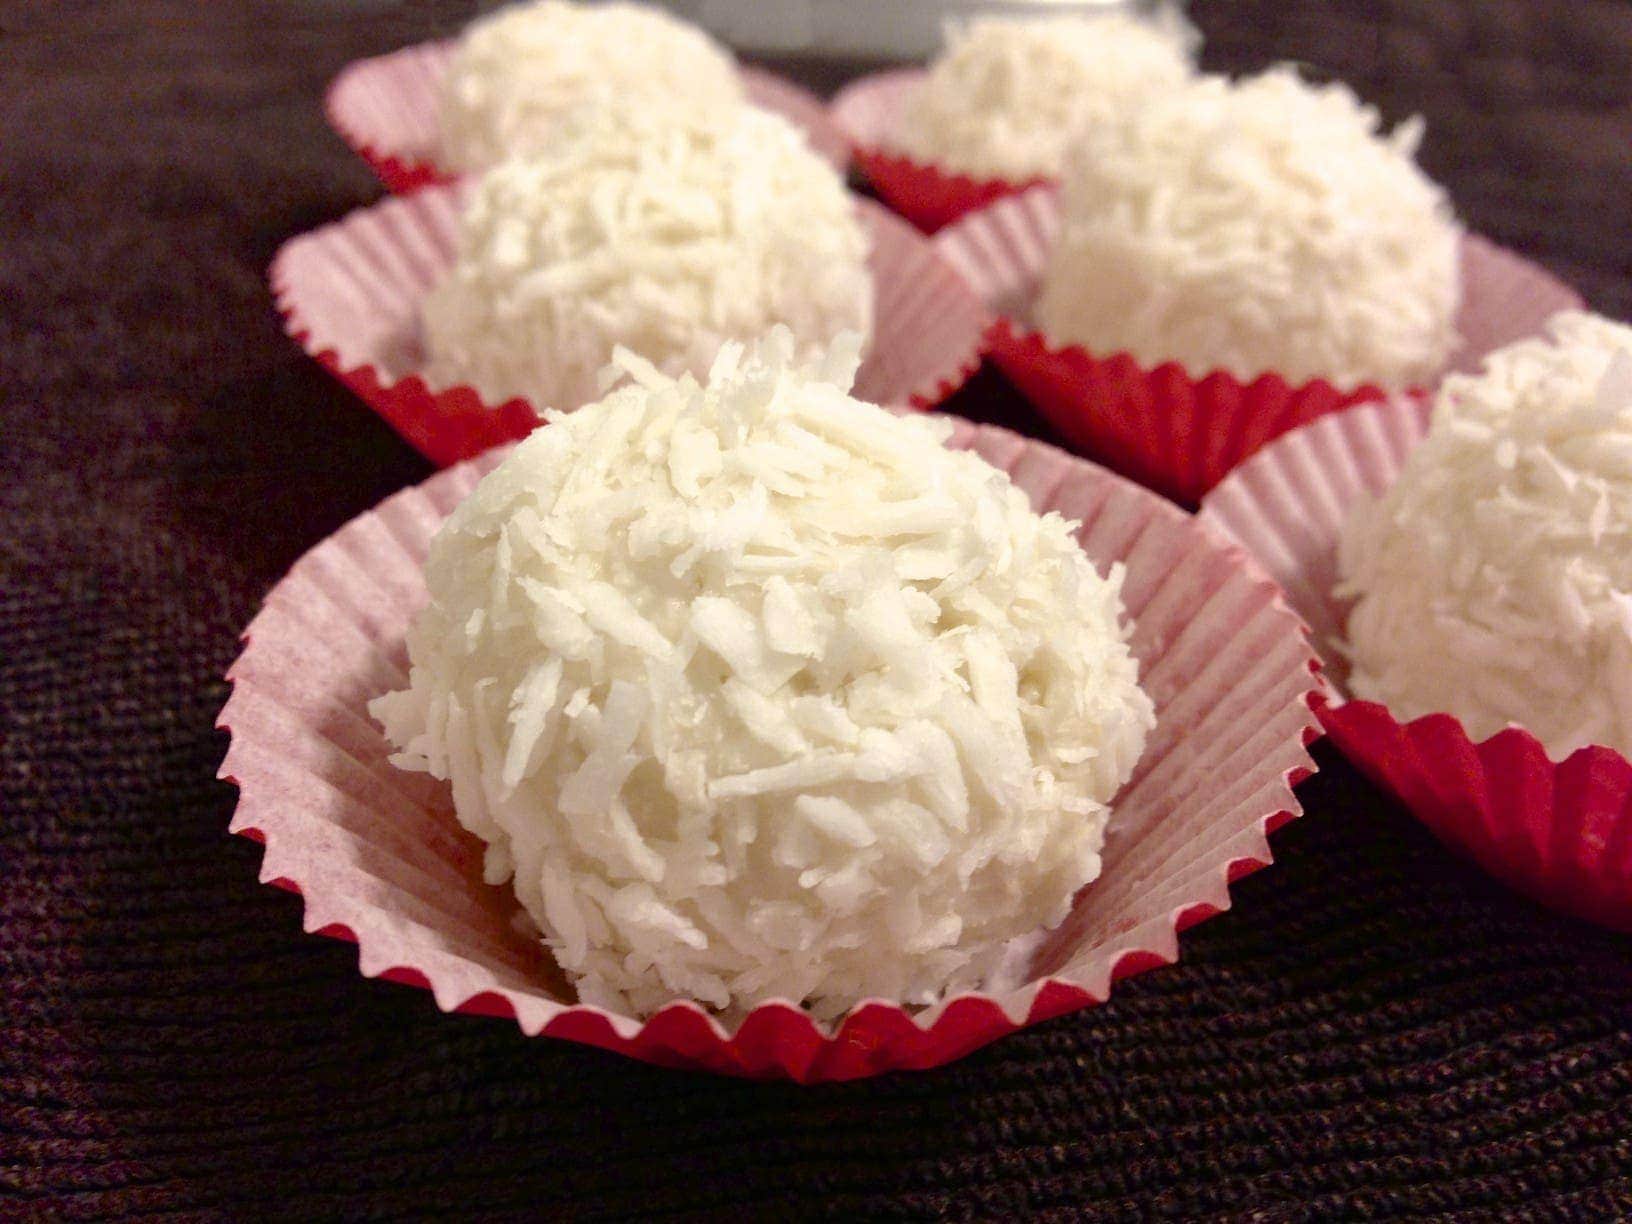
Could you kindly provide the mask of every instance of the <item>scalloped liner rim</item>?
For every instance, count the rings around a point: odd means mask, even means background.
[[[898,167],[934,179],[939,183],[967,194],[987,194],[1005,198],[1036,188],[1053,189],[1055,181],[1044,175],[1018,182],[1002,178],[985,179],[943,169],[933,163],[920,162],[904,154],[888,151],[881,146],[851,142],[852,155],[856,160]],[[959,222],[953,221],[943,228],[949,228]]]
[[[1144,382],[1151,382],[1165,375],[1176,373],[1192,386],[1218,381],[1243,393],[1251,393],[1262,387],[1273,387],[1292,397],[1330,392],[1347,407],[1387,398],[1391,394],[1418,396],[1426,394],[1422,388],[1410,388],[1400,392],[1390,392],[1374,383],[1363,382],[1347,390],[1326,379],[1317,377],[1295,384],[1274,370],[1264,371],[1247,380],[1225,367],[1214,367],[1198,378],[1182,362],[1170,360],[1149,367],[1125,349],[1105,354],[1094,353],[1078,342],[1055,346],[1041,330],[1027,326],[1008,315],[999,314],[987,325],[982,340],[982,354],[994,357],[1006,345],[1034,349],[1044,359],[1052,361],[1086,362],[1096,366],[1125,363],[1131,365]]]
[[[1453,726],[1457,736],[1476,750],[1483,749],[1498,740],[1521,745],[1524,751],[1538,753],[1556,770],[1587,755],[1606,760],[1612,757],[1632,775],[1632,759],[1611,746],[1603,744],[1584,745],[1561,757],[1554,757],[1534,733],[1515,723],[1481,739],[1475,739],[1456,715],[1448,711],[1433,711],[1402,722],[1385,704],[1367,699],[1349,697],[1338,688],[1335,682],[1327,680],[1327,693],[1316,693],[1311,700],[1311,707],[1324,728],[1328,716],[1349,709],[1384,715],[1390,723],[1413,735],[1422,734],[1432,724]]]

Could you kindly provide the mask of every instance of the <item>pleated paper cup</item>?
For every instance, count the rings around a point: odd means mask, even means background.
[[[1339,648],[1350,605],[1335,596],[1337,546],[1345,520],[1358,501],[1386,492],[1428,426],[1427,401],[1396,398],[1328,416],[1274,441],[1234,472],[1205,499],[1201,518],[1233,536],[1263,563],[1312,631],[1329,691],[1316,703],[1320,721],[1335,743],[1370,778],[1399,799],[1449,847],[1507,884],[1556,909],[1621,930],[1632,930],[1632,763],[1609,747],[1587,747],[1555,763],[1534,735],[1515,727],[1475,742],[1456,718],[1441,712],[1402,723],[1382,704],[1347,698],[1347,662]]]
[[[1045,181],[1038,177],[1021,182],[973,177],[889,151],[908,94],[920,85],[927,73],[921,68],[905,68],[868,75],[847,85],[835,96],[829,108],[832,124],[847,145],[850,157],[882,199],[925,233],[934,233],[972,211]]]
[[[278,252],[268,276],[288,333],[434,463],[447,465],[524,436],[539,424],[535,406],[519,398],[488,405],[472,386],[437,386],[427,381],[419,321],[423,299],[453,264],[460,197],[467,187],[449,183],[386,200],[291,241]],[[856,395],[880,403],[930,408],[955,391],[979,367],[981,339],[990,313],[922,235],[872,201],[856,201],[871,241],[869,262],[874,284],[874,331],[856,382]]]
[[[395,770],[366,702],[406,683],[405,631],[427,598],[420,571],[431,537],[448,513],[504,455],[495,450],[393,496],[310,551],[269,595],[228,675],[234,690],[218,721],[232,736],[220,774],[240,787],[231,829],[265,844],[261,878],[303,895],[306,930],[355,940],[362,974],[427,987],[441,1009],[513,1016],[524,1032],[574,1039],[660,1064],[814,1083],[943,1064],[1022,1027],[1105,1000],[1115,980],[1177,959],[1179,931],[1230,906],[1229,883],[1271,861],[1268,833],[1301,811],[1291,787],[1314,768],[1305,746],[1314,734],[1315,662],[1302,627],[1264,571],[1217,531],[1105,470],[1002,430],[958,423],[951,445],[974,450],[1013,477],[1038,506],[1082,521],[1079,542],[1098,567],[1125,563],[1124,600],[1135,625],[1131,643],[1159,718],[1135,773],[1113,805],[1100,878],[1082,891],[1066,921],[1040,941],[1017,989],[962,995],[921,1011],[869,1000],[828,1026],[789,1003],[767,1002],[728,1026],[694,1002],[679,998],[644,1020],[580,1004],[535,934],[529,937],[510,889],[483,884],[481,847],[455,820],[446,785]]]
[[[1275,437],[1328,413],[1384,396],[1375,386],[1339,387],[1321,378],[1297,383],[1270,371],[1246,381],[1223,369],[1197,376],[1175,361],[1148,368],[1126,353],[1098,354],[1076,344],[1056,344],[1028,323],[1060,224],[1057,192],[1044,186],[992,204],[935,236],[936,246],[998,316],[986,335],[986,354],[1076,450],[1185,505],[1194,505],[1233,468]],[[1550,314],[1582,304],[1578,294],[1549,273],[1479,236],[1467,235],[1462,248],[1463,299],[1457,322],[1463,342],[1450,368],[1473,369],[1488,351],[1537,332]]]
[[[441,161],[439,116],[442,82],[457,48],[453,39],[420,44],[349,64],[335,77],[326,94],[325,109],[330,125],[371,168],[390,191],[400,193],[453,179],[456,173]],[[803,130],[814,151],[842,170],[847,160],[847,146],[819,98],[782,77],[764,70],[745,66],[738,68],[749,103],[778,114]]]

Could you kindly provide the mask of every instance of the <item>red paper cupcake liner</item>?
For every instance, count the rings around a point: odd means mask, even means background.
[[[1037,293],[1059,225],[1057,192],[1044,186],[995,203],[936,236],[937,247],[999,316],[987,332],[986,350],[991,359],[1075,449],[1186,505],[1193,505],[1226,474],[1271,439],[1323,415],[1384,395],[1371,385],[1346,390],[1320,379],[1295,384],[1270,371],[1247,382],[1220,369],[1198,378],[1173,361],[1149,369],[1127,353],[1097,355],[1078,345],[1057,346],[1023,322]],[[1551,313],[1580,305],[1580,296],[1550,274],[1479,236],[1468,235],[1462,249],[1463,300],[1457,322],[1463,341],[1451,367],[1472,368],[1490,350],[1537,331]]]
[[[1555,763],[1535,736],[1515,727],[1476,743],[1450,714],[1433,714],[1402,723],[1378,702],[1344,699],[1347,664],[1338,648],[1349,607],[1331,594],[1337,579],[1335,554],[1343,523],[1358,500],[1386,491],[1427,426],[1428,404],[1398,399],[1350,409],[1289,433],[1248,460],[1206,498],[1201,516],[1234,536],[1265,565],[1310,627],[1332,691],[1316,704],[1322,724],[1335,743],[1366,775],[1395,796],[1452,849],[1508,885],[1556,909],[1623,931],[1632,930],[1632,762],[1606,746],[1587,747]]]
[[[921,83],[925,75],[924,69],[906,68],[869,75],[847,85],[835,97],[829,109],[833,125],[847,142],[851,158],[883,200],[926,233],[933,233],[972,211],[1046,181],[1040,177],[1017,182],[1000,179],[982,179],[942,169],[887,150],[890,137],[896,126],[906,95]]]
[[[405,193],[423,186],[450,181],[455,173],[438,162],[440,134],[439,117],[441,83],[457,47],[453,39],[420,44],[348,64],[330,83],[324,106],[331,127],[366,161],[390,192]],[[847,159],[847,146],[818,97],[772,72],[749,67],[739,68],[748,102],[782,116],[803,130],[815,152],[842,169]]]
[[[435,388],[425,382],[418,324],[422,300],[453,262],[461,186],[450,183],[387,200],[284,244],[268,275],[288,333],[390,423],[397,432],[436,464],[446,466],[527,434],[539,423],[533,407],[520,398],[489,407],[472,387]],[[856,201],[872,241],[869,262],[874,282],[874,332],[856,383],[856,394],[871,401],[927,408],[947,397],[979,367],[981,337],[991,315],[924,237],[873,201]]]
[[[1159,718],[1136,772],[1115,803],[1099,879],[1080,893],[1073,911],[1034,954],[1025,986],[995,994],[971,993],[916,1013],[887,1002],[866,1001],[831,1026],[784,1002],[760,1005],[730,1029],[693,1002],[678,999],[644,1021],[576,1003],[539,940],[522,934],[511,890],[483,884],[481,845],[455,822],[445,784],[389,766],[387,744],[365,710],[368,699],[406,683],[405,631],[425,598],[421,567],[430,539],[447,514],[504,455],[495,450],[391,497],[309,552],[268,596],[229,675],[234,690],[218,721],[232,736],[220,773],[241,790],[231,829],[265,845],[261,878],[303,895],[305,929],[356,941],[362,974],[426,987],[442,1010],[513,1016],[525,1033],[570,1038],[664,1065],[805,1082],[846,1079],[946,1063],[1014,1030],[1106,999],[1115,980],[1177,959],[1179,931],[1230,906],[1229,883],[1272,860],[1267,834],[1301,811],[1291,787],[1314,768],[1305,746],[1314,735],[1315,662],[1301,626],[1263,570],[1217,531],[1120,478],[1040,443],[959,421],[951,445],[974,450],[1013,477],[1039,507],[1082,521],[1078,539],[1095,564],[1125,563],[1124,601],[1134,625],[1131,643]]]

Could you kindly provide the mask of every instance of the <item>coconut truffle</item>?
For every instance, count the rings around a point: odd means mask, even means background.
[[[1385,496],[1355,512],[1346,526],[1339,557],[1343,593],[1358,596],[1347,623],[1354,695],[1384,703],[1402,721],[1440,710],[1456,715],[1476,741],[1517,723],[1534,733],[1556,760],[1587,744],[1603,744],[1632,756],[1632,327],[1573,311],[1553,318],[1548,339],[1528,339],[1491,354],[1480,374],[1448,378],[1436,399],[1431,427]]]
[[[891,142],[895,150],[916,160],[969,176],[1017,181],[1059,176],[1072,132],[1083,125],[1120,121],[1120,115],[1183,83],[1191,75],[1189,28],[1168,13],[1162,20],[1142,20],[1119,14],[1025,20],[987,18],[949,27],[946,45],[922,84],[906,100]]]
[[[758,347],[724,346],[706,383],[667,377],[627,352],[617,358],[636,382],[533,433],[458,507],[433,542],[425,569],[430,602],[409,633],[410,686],[372,703],[403,767],[450,780],[459,820],[487,843],[487,879],[508,880],[585,1001],[640,1015],[682,996],[725,1010],[783,997],[829,1018],[868,996],[917,1005],[985,980],[1012,941],[1063,920],[1076,890],[1098,874],[1108,803],[1131,772],[1154,717],[1125,638],[1119,566],[1098,575],[1060,515],[1037,516],[1021,490],[975,455],[941,448],[950,423],[929,416],[898,417],[847,396],[858,347],[848,336],[819,367],[797,365],[791,335],[779,328]]]
[[[1177,360],[1196,378],[1221,368],[1244,380],[1273,370],[1295,383],[1323,377],[1346,390],[1367,382],[1394,389],[1426,384],[1442,370],[1456,343],[1460,234],[1445,193],[1413,161],[1424,128],[1414,119],[1384,136],[1379,115],[1340,83],[1314,87],[1285,67],[1235,84],[1208,77],[1078,134],[1062,185],[1062,224],[1035,309],[1035,320],[1053,343],[1078,343],[1097,354],[1125,351],[1147,366]]]
[[[577,107],[615,102],[639,109],[666,111],[710,108],[742,102],[743,92],[732,55],[701,30],[652,7],[625,3],[587,4],[542,0],[505,8],[470,25],[462,35],[444,81],[440,115],[442,163],[457,170],[476,170],[537,147],[563,115]]]
[[[460,217],[455,264],[421,306],[428,378],[437,385],[472,384],[489,404],[518,396],[539,407],[572,408],[601,394],[599,376],[618,344],[630,348],[669,374],[705,374],[724,340],[754,337],[776,323],[789,326],[804,354],[824,350],[841,331],[871,332],[873,296],[865,228],[836,170],[812,151],[797,128],[777,116],[744,106],[732,108],[722,122],[685,115],[637,118],[630,108],[575,113],[582,125],[536,156],[504,163],[482,176]]]

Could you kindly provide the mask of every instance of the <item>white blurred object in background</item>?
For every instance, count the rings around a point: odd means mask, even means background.
[[[1151,15],[1163,9],[1183,16],[1184,0],[661,0],[661,5],[680,17],[701,25],[742,53],[762,55],[883,60],[924,60],[940,49],[945,23],[976,17],[1088,16],[1112,11]],[[499,7],[498,3],[482,3],[482,11]]]

